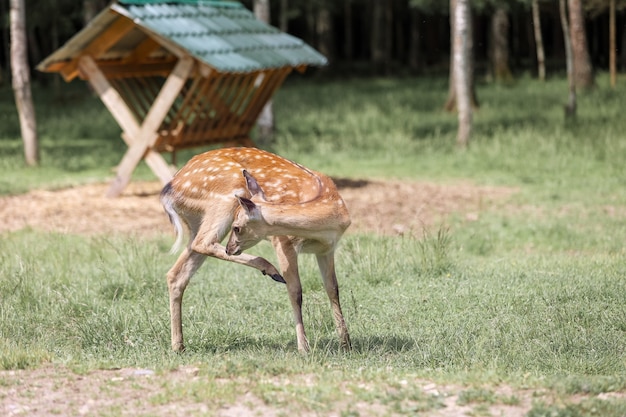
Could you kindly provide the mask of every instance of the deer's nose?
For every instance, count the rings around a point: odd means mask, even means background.
[[[237,256],[241,254],[243,252],[238,248],[233,248],[229,245],[227,245],[225,249],[226,254],[230,256]]]

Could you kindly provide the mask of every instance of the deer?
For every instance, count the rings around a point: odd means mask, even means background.
[[[175,230],[176,238],[171,252],[176,253],[183,244],[185,228],[190,238],[175,263],[167,273],[171,327],[171,345],[174,352],[184,352],[181,310],[184,291],[192,277],[208,256],[254,268],[276,281],[286,285],[295,323],[297,350],[306,354],[310,349],[303,324],[302,311],[302,288],[298,267],[298,254],[310,253],[315,255],[326,293],[329,298],[341,348],[351,350],[351,341],[341,308],[334,256],[338,242],[351,222],[347,207],[331,178],[272,153],[255,148],[221,148],[196,155],[176,173],[161,191],[160,200]],[[280,271],[266,259],[244,253],[262,240],[269,240],[273,246]],[[228,234],[227,246],[221,245]]]

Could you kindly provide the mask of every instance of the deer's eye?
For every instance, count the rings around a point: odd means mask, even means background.
[[[240,227],[236,226],[235,225],[232,229],[233,232],[237,234],[241,233],[240,232]]]

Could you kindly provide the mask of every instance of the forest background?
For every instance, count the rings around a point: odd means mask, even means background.
[[[450,2],[442,0],[275,0],[269,2],[271,24],[304,40],[329,58],[330,65],[324,70],[326,74],[336,76],[375,75],[412,75],[447,71],[450,60]],[[476,76],[510,81],[512,76],[527,71],[537,75],[537,58],[532,11],[533,0],[475,0],[471,2]],[[109,3],[104,0],[26,0],[29,59],[33,67],[70,38]],[[574,10],[581,4],[590,58],[594,69],[608,69],[610,59],[609,32],[611,3],[615,4],[615,39],[616,65],[619,71],[626,69],[626,0],[573,0],[569,7]],[[565,70],[565,48],[559,13],[559,2],[555,0],[535,1],[539,11],[548,77],[552,73]],[[5,2],[0,2],[0,35],[3,47],[0,51],[0,69],[4,82],[8,80],[10,61],[9,11]],[[41,82],[60,81],[55,75],[35,73],[34,78]],[[253,0],[243,0],[244,5],[252,10]]]

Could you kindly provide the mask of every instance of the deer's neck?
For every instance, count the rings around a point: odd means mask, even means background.
[[[262,207],[263,216],[269,227],[273,236],[285,235],[296,236],[309,239],[326,239],[333,235],[340,236],[350,224],[350,218],[344,202],[336,192],[330,193],[322,192],[313,200],[306,202],[294,204],[267,204]]]

